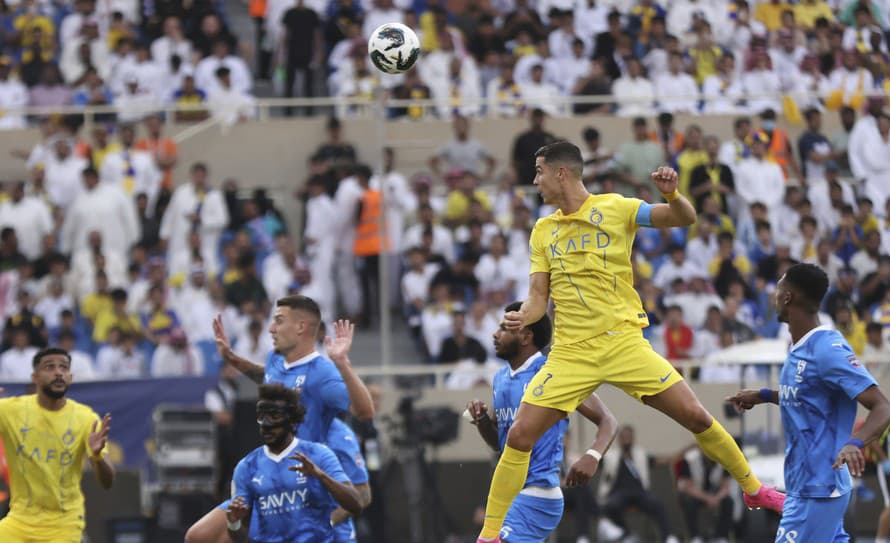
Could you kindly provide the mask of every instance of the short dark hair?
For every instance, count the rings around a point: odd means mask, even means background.
[[[95,168],[91,167],[86,167],[86,168],[82,170],[82,175],[85,176],[90,176],[98,178],[99,175],[97,170]]]
[[[585,141],[597,140],[600,138],[600,134],[598,130],[594,127],[586,127],[583,132],[583,137]]]
[[[538,350],[542,350],[550,343],[552,336],[552,324],[549,317],[545,313],[539,320],[531,324],[526,327],[532,332],[534,345]],[[521,308],[522,302],[516,301],[505,307],[505,312],[517,311]]]
[[[111,297],[113,301],[118,302],[118,301],[125,302],[127,301],[128,297],[127,291],[121,288],[116,288],[111,291]]]
[[[884,326],[880,323],[876,322],[871,322],[866,325],[866,333],[869,334],[877,332],[882,334]]]
[[[305,407],[300,403],[300,393],[295,389],[286,387],[280,383],[270,383],[260,385],[258,389],[258,399],[268,401],[285,403],[290,418],[293,424],[297,425],[303,422],[306,411]]]
[[[819,267],[815,265],[807,263],[800,263],[792,266],[785,272],[785,281],[794,287],[797,292],[802,295],[807,302],[811,311],[817,311],[828,289],[829,281],[825,272]]]
[[[69,353],[65,350],[58,347],[49,347],[41,350],[37,352],[34,356],[32,360],[32,368],[36,368],[42,361],[45,357],[53,355],[64,355],[69,363],[71,362],[71,358]]]
[[[316,301],[309,297],[301,295],[288,295],[277,300],[276,307],[286,307],[292,310],[297,310],[309,313],[315,317],[321,323],[321,311],[319,306]]]
[[[370,179],[373,175],[373,171],[368,165],[364,164],[355,165],[354,174],[358,177],[366,179]]]
[[[751,125],[751,120],[750,118],[745,116],[746,117],[739,117],[735,119],[734,124],[734,128],[738,128],[745,124]]]
[[[207,173],[208,169],[205,163],[203,162],[196,162],[191,166],[190,171],[193,173],[197,171],[200,171],[204,173]]]
[[[583,170],[583,161],[580,150],[577,146],[565,140],[561,140],[550,144],[545,145],[537,150],[534,155],[535,158],[542,157],[547,165],[557,162],[562,163],[575,175],[580,178]]]

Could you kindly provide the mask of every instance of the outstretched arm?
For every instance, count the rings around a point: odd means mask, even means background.
[[[258,384],[262,384],[265,376],[265,370],[263,366],[254,363],[235,354],[225,332],[222,321],[222,317],[219,313],[213,322],[214,339],[219,353],[224,362],[230,364],[243,374]]]
[[[337,481],[313,463],[310,459],[300,452],[296,452],[288,458],[300,462],[300,465],[292,466],[288,470],[300,472],[307,477],[313,477],[319,480],[340,506],[352,515],[359,515],[363,507],[359,493],[351,483],[346,483]]]
[[[725,398],[725,401],[733,404],[739,412],[750,410],[756,405],[764,403],[769,403],[778,404],[778,391],[767,389],[754,390],[756,389],[747,389],[737,392],[735,395]]]
[[[549,300],[550,290],[550,274],[545,272],[538,272],[530,274],[530,280],[528,296],[518,311],[505,313],[505,323],[508,328],[512,330],[517,330],[535,323],[543,317],[546,313]]]
[[[370,504],[372,499],[371,491],[369,483],[364,483],[362,484],[354,485],[354,487],[358,493],[361,502],[362,510],[366,509]],[[331,513],[331,524],[335,526],[344,522],[353,517],[351,513],[342,507],[339,507]]]
[[[113,468],[107,461],[102,454],[108,439],[111,417],[109,413],[103,417],[101,427],[98,426],[98,421],[94,421],[92,427],[88,440],[91,461],[99,484],[105,489],[110,489],[113,483],[115,473]]]
[[[375,411],[371,395],[364,383],[353,370],[348,356],[354,333],[354,324],[346,320],[339,320],[334,323],[334,338],[327,336],[325,340],[329,358],[333,361],[345,383],[350,397],[350,412],[361,420],[369,420],[374,417]]]
[[[833,467],[838,468],[846,462],[853,476],[861,476],[865,466],[865,459],[861,449],[865,445],[877,440],[890,423],[890,403],[877,386],[870,386],[855,399],[870,412],[861,426],[852,435],[849,443],[842,448]]]
[[[500,448],[497,431],[497,423],[494,417],[492,417],[489,409],[484,402],[477,400],[473,400],[467,403],[467,410],[471,418],[471,423],[475,425],[480,436],[490,448],[496,452],[500,452]]]
[[[677,172],[672,168],[663,166],[651,174],[652,182],[669,203],[665,204],[657,204],[652,207],[650,218],[651,226],[656,228],[675,227],[683,227],[691,225],[696,221],[697,215],[694,207],[678,190],[678,182],[679,178]]]
[[[601,458],[608,450],[618,431],[618,420],[594,392],[590,397],[581,404],[576,410],[597,426],[597,432],[593,443],[585,454],[572,465],[566,477],[567,486],[572,487],[587,484],[596,472]]]

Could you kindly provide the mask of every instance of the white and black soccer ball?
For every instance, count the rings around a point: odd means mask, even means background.
[[[369,40],[368,51],[371,61],[377,69],[385,73],[392,74],[404,73],[414,65],[420,53],[420,42],[415,32],[406,25],[399,23],[388,23],[382,25],[373,31]]]

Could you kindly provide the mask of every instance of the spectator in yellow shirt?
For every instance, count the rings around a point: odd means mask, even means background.
[[[109,332],[113,328],[118,328],[123,332],[140,336],[142,335],[142,327],[141,322],[138,316],[127,313],[127,292],[122,289],[116,289],[111,292],[111,297],[113,304],[112,308],[99,314],[94,325],[93,338],[97,343],[103,343],[107,340]]]
[[[723,52],[721,48],[714,44],[710,25],[704,24],[698,31],[696,45],[688,50],[688,55],[694,62],[695,70],[693,75],[697,84],[701,86],[706,78],[717,73],[717,66],[719,59],[723,57]]]
[[[679,172],[679,178],[678,189],[682,194],[691,199],[689,191],[692,171],[698,166],[709,163],[709,158],[707,152],[704,148],[703,143],[703,135],[701,127],[695,124],[691,124],[686,129],[684,137],[684,149],[676,156],[676,162]]]
[[[823,0],[800,0],[800,2],[794,6],[794,11],[797,22],[803,29],[814,29],[817,19],[823,18],[830,22],[835,19],[834,14],[829,5]]]
[[[862,356],[866,343],[866,324],[858,318],[855,318],[850,308],[844,305],[840,305],[835,311],[833,317],[837,330],[841,332],[844,337],[858,356]]]
[[[448,176],[460,177],[456,188],[449,193],[444,214],[444,222],[450,226],[462,224],[469,219],[471,199],[479,202],[487,213],[491,211],[491,205],[486,193],[478,188],[479,181],[475,173],[467,171],[451,171]]]
[[[783,11],[795,9],[792,5],[779,0],[771,0],[759,4],[755,7],[754,14],[755,20],[766,26],[768,31],[772,32],[778,30],[782,25],[781,19]]]
[[[717,282],[721,277],[725,277],[729,280],[732,275],[732,279],[740,277],[747,283],[753,267],[747,257],[741,254],[736,254],[734,250],[735,241],[733,236],[727,232],[721,232],[718,236],[718,255],[711,260],[708,269],[709,275]]]
[[[96,323],[97,316],[114,308],[109,291],[109,282],[106,273],[102,270],[98,270],[95,275],[94,292],[86,295],[81,302],[81,314],[92,323]]]

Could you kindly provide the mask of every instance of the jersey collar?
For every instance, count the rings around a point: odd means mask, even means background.
[[[819,331],[829,331],[832,329],[825,325],[820,325],[806,333],[797,343],[791,345],[790,350],[793,351],[800,347],[814,334]]]
[[[299,365],[305,364],[319,356],[318,351],[313,351],[297,360],[292,362],[284,361],[284,365],[285,369],[291,369]]]
[[[521,372],[526,370],[538,357],[542,356],[542,352],[538,351],[532,355],[520,366],[515,370],[514,370],[508,366],[511,378],[517,374]]]
[[[291,453],[297,446],[299,442],[299,439],[295,437],[291,443],[282,452],[277,455],[270,452],[268,446],[264,446],[263,449],[264,453],[268,458],[277,463],[284,459],[288,457]]]
[[[579,209],[572,213],[565,215],[560,208],[556,210],[555,215],[558,218],[564,218],[573,217],[579,215],[583,215],[584,212],[588,211],[592,204],[596,195],[589,193],[587,197]]]

